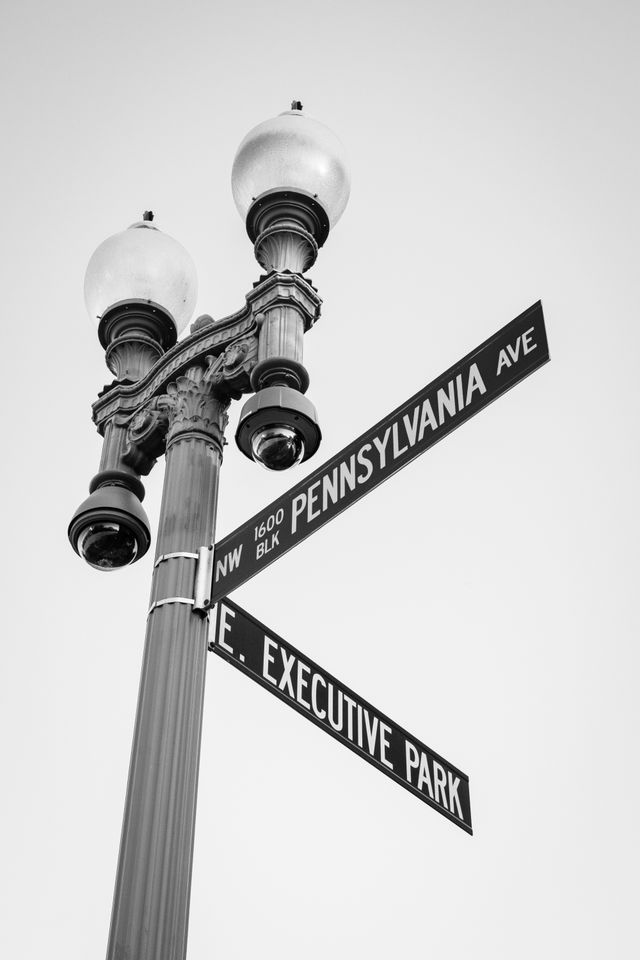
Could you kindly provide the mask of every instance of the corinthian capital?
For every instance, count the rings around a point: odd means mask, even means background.
[[[214,441],[221,450],[223,443],[223,435],[228,419],[226,412],[229,401],[220,398],[213,385],[207,378],[207,368],[200,366],[194,366],[187,369],[185,373],[167,386],[167,393],[158,399],[158,403],[167,414],[169,422],[167,437],[167,445],[176,440],[179,436],[189,434],[200,434]]]
[[[179,436],[196,433],[207,435],[222,449],[224,430],[228,421],[226,411],[231,399],[238,397],[250,387],[250,375],[257,358],[257,340],[253,335],[234,342],[218,357],[206,356],[205,363],[191,366],[173,382],[168,384],[166,394],[158,398],[158,407],[167,413],[169,420],[167,444],[171,443]]]

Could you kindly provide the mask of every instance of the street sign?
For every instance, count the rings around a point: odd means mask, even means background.
[[[211,649],[343,744],[468,833],[472,834],[468,777],[300,652],[233,602],[225,599],[218,604]]]
[[[546,362],[549,357],[542,307],[539,301],[508,324],[469,354],[283,495],[215,545],[211,604],[220,600],[372,489],[436,443]]]

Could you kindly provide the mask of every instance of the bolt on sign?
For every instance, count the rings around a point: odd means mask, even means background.
[[[217,604],[217,617],[211,632],[211,650],[254,680],[410,792],[468,833],[472,833],[468,777],[295,648],[234,603],[225,599]]]
[[[221,599],[440,440],[550,359],[541,303],[537,302],[307,477],[259,513],[215,545],[211,604]]]

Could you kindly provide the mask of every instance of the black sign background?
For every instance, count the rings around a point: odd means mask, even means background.
[[[210,648],[221,657],[289,705],[382,772],[467,832],[472,834],[468,777],[455,767],[391,720],[230,600],[223,600],[218,606],[215,638]],[[341,721],[342,732],[332,727],[327,717],[323,718],[317,714],[328,713],[329,687],[333,697],[342,699]],[[299,693],[297,674],[300,663],[303,668],[308,706],[303,706],[296,697]],[[352,717],[352,740],[347,734],[346,712],[343,699],[346,695],[353,702]],[[368,715],[369,731],[374,727],[376,747],[371,751],[367,746],[365,711]],[[430,780],[427,790],[418,788],[421,765]],[[362,719],[362,747],[357,744],[358,716]],[[381,749],[382,725],[387,725],[386,749]],[[290,663],[289,683],[284,683],[285,659]],[[411,754],[411,780],[407,779],[407,751]],[[446,786],[437,790],[435,783],[438,776],[445,778]],[[271,654],[265,669],[265,648]],[[318,674],[323,684],[313,682]],[[382,756],[392,765],[393,769],[382,761]],[[225,607],[232,615],[222,613]],[[331,710],[334,721],[337,711]]]
[[[436,443],[550,359],[541,303],[539,301],[515,319],[287,492],[215,545],[214,567],[211,604],[221,599],[372,489]],[[359,453],[365,459],[358,459],[359,479],[354,489],[346,489],[337,501],[320,506],[320,493],[324,483],[336,477],[336,471],[349,460],[354,467]],[[438,410],[438,392],[449,386],[456,411],[440,417],[434,428],[425,429],[421,438],[416,440],[416,427],[420,418],[420,407],[429,402],[434,412]],[[470,388],[470,374],[474,364],[481,377],[484,390]],[[375,441],[385,437],[387,431],[385,454],[376,456]],[[305,496],[308,509],[295,513]],[[413,443],[409,439],[409,427],[413,430]]]

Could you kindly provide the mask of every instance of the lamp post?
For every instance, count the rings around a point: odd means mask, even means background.
[[[145,491],[141,480],[164,452],[166,462],[142,668],[107,955],[110,960],[178,960],[185,958],[192,863],[218,483],[229,403],[247,393],[235,439],[242,452],[269,469],[282,470],[308,459],[317,449],[321,439],[315,409],[305,395],[310,380],[303,364],[302,336],[319,317],[321,300],[304,276],[349,199],[349,178],[343,149],[331,130],[303,115],[301,103],[293,102],[291,110],[254,128],[240,144],[233,166],[232,191],[264,273],[250,291],[242,309],[219,322],[202,315],[181,342],[176,339],[190,319],[196,301],[196,271],[188,254],[176,241],[157,230],[150,212],[127,230],[106,240],[95,252],[86,271],[85,296],[89,313],[98,319],[98,334],[114,379],[93,404],[93,419],[104,440],[99,470],[68,528],[74,550],[96,569],[111,570],[134,562],[150,548],[150,527],[141,503]]]

